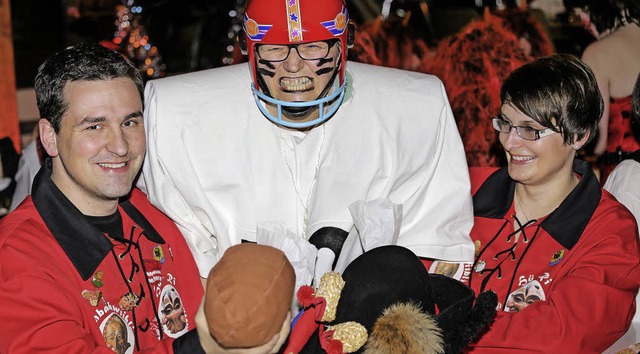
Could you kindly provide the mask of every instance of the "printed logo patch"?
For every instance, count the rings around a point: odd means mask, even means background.
[[[554,253],[549,262],[549,266],[553,266],[559,263],[563,258],[565,254],[565,250],[563,249],[564,250],[560,250]]]
[[[176,338],[188,331],[188,325],[186,313],[183,302],[179,293],[172,285],[167,285],[162,290],[158,307],[158,311],[162,328],[165,334],[172,338]]]
[[[134,335],[131,329],[120,316],[115,313],[113,313],[101,323],[100,327],[106,346],[114,352],[118,354],[129,354],[133,353],[133,349]]]
[[[266,34],[270,29],[273,26],[271,25],[258,24],[255,20],[249,18],[245,12],[244,19],[244,23],[243,25],[245,32],[250,39],[254,41],[261,41]]]
[[[334,36],[338,36],[343,34],[347,27],[348,21],[349,20],[347,10],[343,5],[341,12],[337,14],[336,19],[329,21],[321,22],[321,25],[331,32]]]
[[[161,246],[155,246],[153,250],[153,259],[160,262],[162,264],[166,263],[165,262],[165,258],[163,250]]]

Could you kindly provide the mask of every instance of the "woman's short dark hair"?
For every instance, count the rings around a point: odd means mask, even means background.
[[[629,23],[634,23],[640,26],[640,1],[636,0],[564,0],[564,4],[567,9],[573,9],[578,8],[583,9],[589,13],[591,22],[596,28],[599,33],[603,33],[614,30],[623,25]]]
[[[68,108],[68,104],[65,100],[64,89],[68,82],[77,81],[87,81],[108,80],[120,78],[130,78],[136,86],[142,101],[144,86],[142,76],[137,68],[121,54],[95,43],[83,43],[62,50],[47,58],[39,68],[36,76],[34,85],[40,117],[44,118],[50,121],[55,132],[59,132],[62,118]]]
[[[604,103],[594,75],[590,68],[574,55],[564,54],[555,54],[524,65],[512,72],[503,82],[500,93],[502,105],[510,105],[544,126],[561,133],[565,144],[571,144],[587,135],[590,140],[594,138],[597,127],[604,110]]]
[[[632,131],[636,139],[640,142],[640,73],[636,80],[634,88],[631,95],[632,122],[631,127],[632,125]]]

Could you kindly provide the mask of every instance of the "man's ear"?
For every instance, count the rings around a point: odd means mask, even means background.
[[[49,156],[54,157],[58,156],[57,139],[57,135],[52,125],[47,119],[41,118],[38,123],[39,137],[41,141],[43,147]]]

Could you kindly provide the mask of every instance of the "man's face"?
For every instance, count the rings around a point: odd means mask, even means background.
[[[86,215],[103,215],[102,210],[106,206],[113,208],[119,198],[128,193],[143,161],[146,145],[142,113],[142,105],[139,93],[133,81],[127,78],[120,78],[109,80],[68,82],[63,92],[69,108],[62,119],[59,133],[52,137],[53,143],[45,147],[50,156],[54,157],[52,178],[58,188]]]
[[[259,73],[263,78],[272,97],[278,100],[290,102],[306,102],[318,99],[322,92],[329,83],[339,64],[340,56],[340,49],[338,40],[330,43],[329,51],[323,58],[305,60],[300,55],[301,47],[310,44],[301,44],[297,49],[290,47],[286,60],[278,61],[268,61],[261,58],[259,54],[256,55],[256,66]],[[310,115],[305,117],[293,118],[285,115],[285,119],[298,122],[310,121],[318,117],[317,109]],[[272,114],[276,115],[275,107],[268,107]]]
[[[180,297],[173,291],[169,291],[165,296],[162,301],[162,309],[161,311],[163,316],[162,320],[162,324],[164,324],[170,332],[174,334],[179,332],[184,329],[186,325],[186,321],[184,309],[182,305]]]

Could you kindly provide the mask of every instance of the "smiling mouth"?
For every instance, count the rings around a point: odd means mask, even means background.
[[[294,78],[281,78],[279,81],[280,90],[284,92],[303,92],[312,90],[314,88],[313,81],[310,77],[298,77]]]
[[[121,168],[125,166],[126,166],[126,162],[121,162],[123,163],[98,163],[98,165],[105,168],[114,169]]]
[[[514,156],[512,155],[511,157],[514,161],[519,162],[525,162],[530,161],[535,159],[535,157],[531,156]]]

